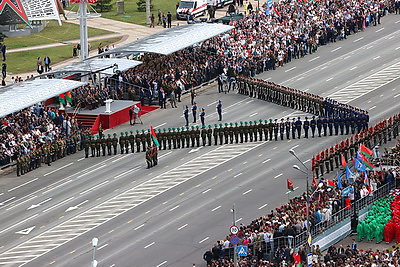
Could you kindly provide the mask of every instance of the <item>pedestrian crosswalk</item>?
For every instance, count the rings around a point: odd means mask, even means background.
[[[0,255],[0,266],[20,266],[28,263],[43,255],[101,225],[151,199],[195,177],[243,154],[265,143],[266,142],[247,143],[221,146],[207,153],[193,159],[181,165],[136,186],[70,219],[36,236],[1,254]]]
[[[328,97],[333,99],[339,102],[346,104],[373,91],[378,89],[383,86],[399,78],[400,74],[400,62],[394,64],[375,73],[351,85],[339,90],[328,96]]]

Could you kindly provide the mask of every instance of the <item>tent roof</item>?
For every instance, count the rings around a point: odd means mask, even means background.
[[[228,31],[235,27],[216,23],[196,23],[194,24],[188,24],[174,27],[164,31],[143,38],[101,54],[102,55],[106,54],[127,55],[134,53],[152,53],[168,55],[200,42]]]
[[[0,118],[28,107],[52,97],[79,87],[85,85],[85,83],[71,80],[61,79],[37,79],[39,80],[25,81],[20,83],[7,86],[0,88]]]

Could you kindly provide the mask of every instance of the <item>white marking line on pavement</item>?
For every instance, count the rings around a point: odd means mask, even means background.
[[[85,157],[82,158],[77,160],[79,162],[85,159]]]
[[[300,145],[298,144],[296,145],[291,148],[292,150],[298,147]]]
[[[6,203],[10,201],[11,201],[17,197],[12,197],[0,203],[0,206],[2,206]]]
[[[172,211],[180,207],[179,205],[178,205],[174,207],[169,210],[170,211]]]
[[[400,20],[395,22],[396,24],[399,23],[400,23]]]
[[[309,60],[309,62],[311,62],[321,57],[319,56],[318,56],[314,58]]]
[[[52,198],[49,198],[37,204],[34,204],[27,208],[27,210],[33,209],[38,207],[42,205],[43,204],[47,203],[47,202],[52,200]]]
[[[334,52],[342,48],[343,47],[338,47],[334,49],[330,52]]]
[[[98,250],[100,250],[108,246],[110,244],[106,243],[108,244],[105,244],[97,249]]]
[[[241,221],[243,218],[240,218],[236,220],[236,223]]]
[[[352,68],[350,68],[351,71],[357,68],[357,66],[356,66]]]
[[[136,167],[134,169],[126,171],[114,177],[114,179],[117,179],[130,173],[140,168],[140,166]]]
[[[11,192],[19,188],[35,181],[39,179],[37,178],[34,179],[29,181],[25,183],[20,185],[8,190],[8,192]]]
[[[374,32],[379,32],[385,29],[386,28],[382,28],[377,30]]]
[[[71,197],[67,199],[55,205],[54,205],[51,207],[47,209],[43,210],[44,213],[63,204],[75,198],[73,197]]]
[[[209,237],[207,237],[205,238],[200,241],[199,242],[199,243],[203,243],[205,241],[209,239]]]
[[[394,50],[396,50],[400,49],[400,47],[398,47]]]
[[[104,165],[102,165],[92,170],[86,172],[78,176],[77,178],[80,178],[86,175],[96,171],[107,166],[105,163]]]
[[[373,60],[379,59],[381,56],[376,56],[378,57],[374,57]]]
[[[95,189],[109,182],[109,180],[107,180],[99,184],[84,191],[79,194],[82,195]]]
[[[73,164],[73,162],[70,163],[61,167],[50,172],[43,175],[43,176],[47,176],[51,174],[67,167]]]
[[[42,195],[43,195],[51,191],[64,185],[73,181],[73,180],[70,179],[70,180],[65,181],[65,182],[54,187],[51,187],[52,185],[46,187],[49,188],[49,189],[43,192],[42,191]]]
[[[214,211],[213,212],[219,209],[220,208],[222,207],[220,206],[218,206],[216,207],[210,211]]]
[[[261,206],[258,208],[260,210],[267,206],[269,204],[265,204]]]
[[[326,80],[327,82],[333,79],[333,77],[330,78]]]
[[[131,154],[127,154],[125,155],[120,157],[112,161],[112,163],[114,163],[125,158]]]
[[[153,242],[149,244],[144,247],[146,249],[155,244],[155,242]]]
[[[253,190],[251,189],[250,189],[245,192],[241,194],[244,195],[245,195],[251,192]]]
[[[398,94],[393,97],[396,98],[400,96],[400,94]]]
[[[252,117],[258,114],[257,112],[252,114],[248,117]]]
[[[372,110],[376,108],[376,106],[372,106],[372,107],[368,109],[371,110]]]
[[[162,158],[172,153],[172,151],[170,151],[166,153],[158,157],[161,158]]]
[[[266,159],[266,160],[261,163],[264,163],[268,162],[272,159]]]
[[[292,68],[285,70],[285,72],[288,72],[292,70],[296,69],[296,67],[292,67]]]
[[[282,173],[281,173],[277,175],[273,178],[276,179],[284,174]]]
[[[156,266],[156,267],[160,267],[165,264],[167,263],[167,261],[163,261],[163,262]],[[110,265],[110,267],[111,267],[111,266]]]
[[[305,161],[302,163],[304,164],[310,161],[310,159],[309,159]]]
[[[359,41],[365,38],[363,37],[361,37],[353,41],[354,43]]]
[[[8,211],[17,207],[23,204],[36,198],[37,196],[30,195],[30,198],[28,198],[21,202],[17,204],[15,204],[12,206],[7,208],[6,210]]]
[[[177,229],[179,231],[188,226],[188,224],[185,224],[183,225]]]
[[[162,123],[162,124],[155,126],[154,129],[158,129],[156,128],[161,127],[165,125],[166,125],[166,123]]]
[[[206,190],[201,193],[204,194],[210,191],[212,189],[210,188]]]
[[[0,193],[0,196],[4,194],[5,193]]]
[[[234,178],[238,177],[239,176],[243,174],[241,173],[239,173],[235,175]]]
[[[17,223],[15,223],[9,227],[0,231],[0,234],[9,230],[10,229],[11,229],[16,226],[21,224],[29,220],[31,220],[35,217],[39,215],[40,214],[35,214],[35,215],[28,217],[28,218]]]
[[[137,230],[143,227],[145,225],[143,224],[140,225],[133,229],[136,230]]]

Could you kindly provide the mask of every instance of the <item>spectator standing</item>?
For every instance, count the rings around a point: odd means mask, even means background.
[[[3,81],[6,77],[7,65],[4,61],[2,64],[2,75]]]
[[[213,258],[213,255],[211,251],[212,250],[208,250],[208,252],[207,250],[203,256],[203,258],[207,263],[207,265],[210,265]]]
[[[39,58],[38,56],[37,61],[37,72],[40,74],[44,73],[43,72],[43,62],[40,56]]]
[[[154,28],[155,26],[155,17],[153,12],[150,17],[150,28]]]
[[[196,96],[195,89],[191,89],[191,105],[194,105],[194,100]]]
[[[45,68],[45,72],[48,72],[51,68],[50,69],[51,59],[47,56],[45,56],[44,60]]]
[[[221,100],[219,100],[217,105],[216,107],[219,118],[218,121],[222,121],[222,104]]]
[[[177,108],[176,101],[176,97],[174,89],[170,94],[170,100],[172,109],[173,108]]]
[[[172,24],[172,14],[169,12],[168,11],[167,18],[167,23],[168,23],[167,27],[170,28],[171,28]]]
[[[160,9],[158,9],[158,20],[157,24],[158,26],[162,24],[162,13]]]
[[[1,50],[3,58],[3,61],[6,61],[6,44],[3,43],[1,46]]]

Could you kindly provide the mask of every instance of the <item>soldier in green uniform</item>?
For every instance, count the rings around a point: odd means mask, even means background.
[[[100,157],[101,149],[101,140],[99,136],[97,134],[96,139],[97,137],[96,141],[95,146],[96,144],[96,156],[99,157]]]
[[[49,143],[46,147],[46,164],[49,166],[51,166],[51,158],[50,149],[50,145]]]
[[[204,146],[206,145],[207,135],[207,130],[204,126],[204,128],[202,128],[201,133],[202,145]]]
[[[169,138],[169,133],[167,133],[165,128],[163,128],[163,134],[162,132],[163,140],[163,149],[166,150],[167,148],[167,142]]]
[[[159,141],[160,146],[159,149],[161,150],[163,147],[163,140],[164,136],[162,131],[160,130],[162,129],[158,129],[157,137]]]
[[[269,119],[268,129],[269,135],[269,141],[272,141],[274,130],[274,122],[273,124],[272,119]]]
[[[195,132],[196,146],[199,147],[200,145],[200,133],[199,126],[196,126]]]
[[[167,137],[168,149],[170,150],[171,148],[173,136],[173,132],[171,132],[171,128],[168,128]],[[164,130],[165,132],[165,129]]]
[[[219,129],[217,128],[217,124],[214,125],[213,133],[214,141],[214,145],[217,145],[218,135]]]
[[[37,161],[36,165],[37,163],[37,168],[40,168],[41,166],[41,165],[43,158],[42,147],[39,147],[37,151]]]
[[[191,130],[189,130],[191,143],[191,147],[194,147],[195,145],[195,141],[196,137],[194,127],[193,125],[191,128]]]
[[[21,174],[21,169],[22,165],[21,162],[21,158],[19,155],[17,158],[17,165],[16,163],[17,167],[16,165],[17,169],[17,176],[20,176]]]
[[[113,134],[112,143],[113,149],[114,151],[114,155],[118,154],[117,153],[117,149],[118,141],[117,134],[115,133]]]
[[[133,131],[130,131],[130,134],[128,138],[130,146],[132,153],[134,153],[135,139],[135,135],[134,137]]]
[[[224,129],[221,127],[224,125],[220,124],[219,125],[218,134],[219,142],[220,140],[219,144],[222,145],[223,143]]]
[[[239,127],[237,122],[235,122],[235,127],[233,129],[233,134],[235,138],[235,143],[237,144],[239,141]]]
[[[142,151],[145,152],[146,150],[146,145],[147,137],[145,133],[145,130],[142,130],[141,137],[142,147]]]
[[[91,157],[95,157],[95,143],[96,141],[94,140],[94,136],[90,136],[90,140],[89,138],[90,143],[91,153]]]
[[[125,143],[125,153],[127,153],[128,155],[129,151],[129,143],[130,145],[129,140],[128,132],[125,132],[125,137],[124,135]]]
[[[90,140],[87,135],[86,137],[85,135],[84,141],[83,139],[83,144],[85,152],[85,158],[88,158],[89,154]]]
[[[179,140],[175,131],[175,128],[168,128],[169,133],[172,144],[172,148],[175,149],[177,148],[177,142],[180,142],[180,140]],[[170,144],[169,147],[171,148]]]
[[[244,142],[248,142],[249,131],[248,122],[245,122],[244,125],[243,129],[244,131],[243,130],[244,134]]]
[[[122,132],[121,131],[121,136],[119,138],[120,150],[121,154],[124,154],[125,140],[124,135],[123,137],[124,133]]]
[[[101,140],[102,155],[105,156],[106,154],[106,150],[107,140],[103,137],[105,137],[103,133],[102,139],[101,137],[100,142]]]
[[[177,136],[180,136],[181,144],[181,148],[185,148],[186,135],[187,133],[183,130],[186,128],[182,127],[179,135]],[[178,131],[179,133],[179,128]]]
[[[252,142],[253,142],[254,131],[254,127],[252,121],[249,121],[248,130],[249,128],[249,141]]]
[[[159,165],[158,164],[158,147],[154,144],[155,145],[151,146],[152,154],[152,158],[153,166]]]
[[[263,140],[264,124],[263,124],[261,119],[260,119],[258,124],[257,127],[259,139],[261,141]],[[256,140],[257,142],[257,139]]]
[[[112,155],[112,143],[111,134],[108,134],[107,140],[106,141],[107,151],[109,156]]]
[[[145,156],[147,165],[147,169],[150,169],[152,166],[152,157],[151,152],[152,152],[150,147],[148,145]]]
[[[135,140],[136,146],[136,152],[139,153],[140,151],[141,136],[139,130],[136,130]]]
[[[208,125],[207,133],[208,145],[211,146],[212,142],[212,126],[210,125]]]
[[[190,143],[191,133],[188,126],[187,125],[185,132],[185,137],[186,147],[188,148],[190,147]]]

